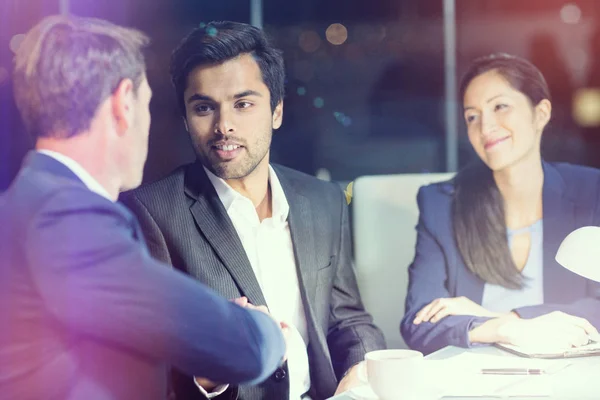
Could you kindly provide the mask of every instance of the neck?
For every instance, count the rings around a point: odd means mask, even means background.
[[[39,138],[36,143],[35,150],[47,150],[56,152],[70,158],[76,162],[93,178],[105,189],[112,199],[116,201],[118,197],[121,185],[121,180],[118,175],[112,172],[112,160],[110,160],[106,151],[106,146],[93,138],[98,135],[91,135],[87,133],[81,133],[69,139]]]
[[[272,217],[272,209],[271,192],[269,182],[269,168],[268,159],[265,158],[250,174],[242,178],[226,180],[226,182],[231,188],[252,201],[258,215],[260,221],[266,218]]]
[[[544,175],[540,156],[536,155],[522,160],[514,165],[503,170],[494,172],[494,179],[504,200],[506,224],[508,228],[515,229],[521,228],[529,225],[542,218],[542,194],[544,179]]]

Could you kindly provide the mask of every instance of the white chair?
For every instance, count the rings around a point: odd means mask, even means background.
[[[430,183],[449,180],[455,173],[436,173],[434,174],[404,174],[360,177],[354,182],[352,203],[353,213],[353,229],[356,275],[361,296],[366,309],[371,313],[377,326],[383,331],[389,348],[407,348],[400,334],[399,325],[404,312],[404,305],[408,282],[407,270],[414,257],[416,238],[415,227],[418,221],[418,209],[416,198],[419,188]]]

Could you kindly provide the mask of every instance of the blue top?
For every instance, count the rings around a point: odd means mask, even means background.
[[[515,290],[507,288],[503,286],[495,284],[485,283],[481,305],[490,311],[506,313],[518,308],[543,304],[544,300],[543,285],[543,221],[540,219],[529,226],[516,230],[507,230],[508,235],[509,246],[512,246],[512,241],[513,237],[529,231],[530,237],[530,251],[525,265],[522,271],[524,278],[524,288]]]
[[[414,325],[413,321],[417,312],[435,299],[464,296],[482,305],[485,283],[467,268],[456,244],[452,220],[452,202],[455,184],[452,180],[422,187],[417,197],[420,213],[417,229],[417,238],[414,261],[409,268],[409,283],[406,300],[405,314],[401,324],[401,332],[406,343],[412,348],[428,353],[449,345],[469,347],[468,333],[473,325],[486,321],[488,318],[465,315],[449,316],[435,323],[428,322]],[[568,271],[556,262],[555,255],[563,239],[572,231],[583,226],[600,226],[600,170],[562,163],[558,164],[543,162],[544,180],[542,193],[543,213],[543,226],[539,226],[543,234],[542,254],[543,282],[543,304],[520,307],[513,310],[523,318],[533,318],[554,311],[560,311],[584,318],[600,328],[600,285]]]

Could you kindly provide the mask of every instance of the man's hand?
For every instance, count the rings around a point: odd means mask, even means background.
[[[334,395],[337,395],[347,391],[355,387],[363,385],[364,383],[360,378],[360,370],[364,368],[364,361],[357,364],[350,368],[346,374],[342,379],[339,384]]]
[[[202,387],[207,393],[211,393],[217,386],[220,386],[220,384],[215,383],[205,378],[194,377],[196,378],[194,378],[196,382],[196,383]]]
[[[502,314],[490,311],[478,304],[463,296],[459,297],[449,298],[438,298],[422,308],[416,315],[413,322],[416,326],[423,322],[428,322],[435,323],[447,316],[452,315],[469,315],[481,317],[500,317]]]
[[[268,315],[272,318],[269,312],[267,307],[263,305],[259,306],[252,305],[245,296],[240,297],[232,299],[230,301],[242,307],[262,312]],[[217,386],[221,386],[222,384],[213,382],[205,378],[195,377],[195,381],[208,393],[214,390]],[[288,325],[282,322],[274,320],[278,323],[282,330],[282,332],[287,344],[287,339]],[[287,358],[287,353],[283,360],[284,362]]]
[[[285,340],[286,346],[286,350],[287,346],[289,337],[289,325],[285,322],[276,320],[270,313],[268,309],[265,305],[257,306],[251,304],[245,296],[244,296],[230,300],[236,304],[246,308],[262,312],[270,316],[280,327]],[[287,349],[286,351],[282,363],[287,360]]]

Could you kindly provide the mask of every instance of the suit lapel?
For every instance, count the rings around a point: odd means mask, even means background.
[[[568,285],[573,279],[575,275],[563,268],[555,261],[555,255],[562,241],[576,226],[576,205],[572,200],[565,196],[566,191],[564,187],[565,183],[556,169],[548,163],[544,163],[543,210],[543,255],[544,293],[545,301],[556,301],[550,298],[562,292],[564,287],[572,287]]]
[[[309,335],[309,346],[319,350],[315,354],[323,355],[328,357],[326,336],[319,327],[312,304],[316,298],[318,267],[315,251],[316,229],[315,215],[311,208],[311,201],[297,190],[280,168],[274,166],[289,205],[289,215],[288,220],[296,262],[300,289]]]
[[[195,200],[190,207],[190,211],[198,227],[236,283],[243,295],[247,297],[251,303],[263,306],[266,302],[263,294],[239,237],[225,209],[202,167],[198,162],[189,167],[186,173],[186,193]]]
[[[288,221],[296,262],[298,276],[301,283],[300,287],[302,295],[309,299],[315,299],[316,289],[317,267],[315,251],[315,244],[313,214],[311,207],[310,200],[300,193],[298,193],[282,171],[278,168],[274,167],[289,205],[289,212]],[[308,301],[305,301],[305,308],[310,305]]]
[[[299,277],[301,280],[301,290],[305,292],[307,299],[314,299],[316,294],[317,265],[315,257],[314,232],[311,228],[312,213],[310,209],[310,201],[305,197],[296,195],[287,197],[290,205],[289,224]]]

